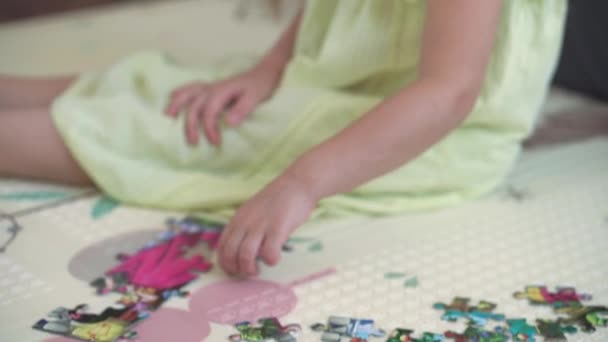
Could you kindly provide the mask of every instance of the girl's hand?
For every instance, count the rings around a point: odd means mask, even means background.
[[[231,221],[225,228],[220,240],[218,251],[220,265],[227,273],[253,276],[258,274],[257,259],[259,255],[267,265],[275,265],[279,260],[282,247],[292,232],[309,218],[318,201],[309,190],[311,188],[293,176],[284,174],[271,183],[240,207]]]
[[[190,145],[198,145],[200,132],[201,127],[208,141],[213,145],[218,145],[222,142],[219,130],[220,115],[225,113],[226,122],[232,126],[240,124],[255,108],[259,104],[271,96],[280,82],[280,74],[271,68],[263,65],[259,66],[249,71],[224,80],[211,83],[194,82],[181,87],[172,92],[169,105],[166,109],[166,114],[174,118],[182,111],[187,113],[185,128],[185,134]]]

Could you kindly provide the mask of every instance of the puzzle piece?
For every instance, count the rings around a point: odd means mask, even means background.
[[[575,287],[557,287],[555,292],[550,292],[546,286],[526,286],[524,292],[516,292],[512,295],[519,300],[525,298],[529,300],[530,304],[537,305],[553,305],[554,307],[569,306],[580,306],[580,301],[586,301],[592,299],[591,295],[577,293]]]
[[[441,319],[453,322],[457,321],[460,318],[464,318],[468,320],[470,324],[481,326],[486,325],[489,320],[500,321],[504,320],[505,316],[501,314],[495,314],[491,312],[496,308],[495,304],[485,301],[480,301],[477,306],[469,306],[469,298],[459,297],[455,297],[451,304],[447,305],[442,303],[437,303],[432,306],[436,309],[445,311],[441,318]]]
[[[535,341],[535,335],[537,331],[536,327],[531,325],[527,324],[526,319],[508,319],[507,324],[509,327],[509,332],[511,333],[513,341],[523,341],[528,342]]]
[[[473,311],[490,313],[496,308],[495,304],[483,300],[476,306],[470,306],[469,303],[470,299],[462,297],[454,297],[451,304],[447,305],[442,303],[438,303],[434,304],[434,308],[442,310],[448,310],[464,312],[473,312]]]
[[[447,305],[442,303],[438,303],[434,304],[434,308],[436,309],[445,310],[452,310],[456,311],[467,312],[471,310],[473,308],[469,306],[470,299],[469,298],[459,297],[454,297],[451,304]]]
[[[505,332],[502,328],[498,327],[493,331],[484,330],[478,327],[473,326],[469,326],[463,333],[458,333],[451,331],[446,331],[444,335],[446,338],[453,339],[457,342],[508,342],[508,337]]]
[[[414,331],[409,329],[397,328],[390,333],[386,342],[439,342],[443,341],[444,337],[440,334],[436,334],[428,332],[424,332],[420,338],[411,337],[411,335]]]
[[[230,341],[241,342],[264,341],[293,342],[297,341],[295,336],[302,330],[299,324],[292,324],[285,326],[281,325],[277,318],[266,318],[258,320],[259,326],[253,326],[248,322],[237,323],[235,326],[239,333],[229,336]]]
[[[577,307],[571,306],[564,306],[566,307],[557,308],[556,312],[560,314],[566,314],[569,318],[558,317],[558,323],[569,325],[573,324],[579,326],[583,332],[594,332],[597,327],[604,327],[608,326],[608,307],[602,306],[581,306]]]
[[[321,339],[322,341],[333,342],[339,342],[342,337],[351,337],[353,341],[361,340],[366,341],[370,336],[379,337],[384,337],[386,334],[383,330],[374,328],[374,321],[370,319],[359,319],[335,316],[330,316],[326,324],[317,323],[311,326],[312,330],[319,332],[323,332]]]
[[[170,240],[140,251],[134,255],[125,257],[121,264],[106,273],[110,276],[117,273],[125,273],[129,283],[137,286],[153,288],[161,290],[177,288],[197,278],[193,271],[206,272],[210,270],[211,264],[204,259],[202,255],[196,255],[188,259],[184,257],[186,247],[192,247],[198,243],[200,239],[199,234],[187,234],[183,233],[177,235]]]
[[[414,330],[399,328],[395,328],[390,334],[387,339],[386,342],[411,342],[411,336],[410,336],[414,331]]]
[[[561,325],[558,321],[554,321],[542,319],[537,319],[536,321],[539,334],[544,337],[545,341],[559,342],[563,341],[567,341],[565,333],[574,333],[578,330],[572,326],[565,326]]]

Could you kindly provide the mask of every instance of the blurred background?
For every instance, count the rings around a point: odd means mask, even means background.
[[[131,0],[53,0],[49,1],[31,0],[4,0],[0,2],[0,21],[4,22],[44,15],[49,14],[95,6],[104,5],[121,2],[129,1]]]
[[[52,0],[48,1],[34,0],[2,0],[0,3],[0,22],[5,22],[53,14],[81,9],[94,9],[100,6],[133,2],[146,3],[179,1],[181,0]],[[268,10],[274,15],[280,16],[286,12],[285,8],[293,6],[299,0],[282,1],[284,0],[264,0],[260,1],[252,0],[243,0],[238,3],[236,14],[241,16],[245,16],[255,10],[260,8]],[[285,3],[292,3],[290,5]]]
[[[202,66],[243,57],[249,60],[264,53],[274,42],[291,17],[305,0],[0,0],[0,73],[23,75],[54,75],[102,69],[133,53],[144,50],[158,50],[166,52],[178,61],[187,65]],[[566,89],[581,92],[597,100],[608,102],[608,45],[605,38],[608,26],[604,17],[608,7],[607,0],[571,1],[562,57],[556,73],[556,84]]]
[[[164,51],[180,63],[196,67],[225,62],[232,63],[231,59],[243,59],[250,61],[264,53],[273,43],[303,1],[299,0],[0,0],[0,73],[19,75],[61,75],[103,69],[127,56],[140,51]]]

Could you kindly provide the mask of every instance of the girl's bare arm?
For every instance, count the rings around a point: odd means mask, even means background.
[[[301,156],[285,173],[304,182],[312,191],[315,198],[320,199],[337,193],[350,191],[354,188],[401,166],[415,158],[453,130],[465,119],[471,110],[480,91],[493,46],[500,18],[501,0],[458,0],[454,1],[430,0],[427,4],[427,16],[424,32],[420,67],[417,81],[381,103],[361,118],[330,139]]]

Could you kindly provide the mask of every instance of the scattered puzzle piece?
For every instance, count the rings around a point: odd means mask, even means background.
[[[441,319],[453,322],[457,321],[460,318],[464,318],[468,320],[470,324],[473,324],[479,326],[483,326],[487,324],[488,320],[500,321],[504,320],[505,316],[501,314],[496,314],[492,313],[496,306],[495,304],[485,301],[480,301],[477,306],[469,306],[470,298],[459,297],[455,297],[451,304],[447,305],[442,303],[437,303],[432,306],[436,309],[445,311],[441,318]]]
[[[565,333],[574,333],[578,330],[572,326],[562,326],[558,321],[554,321],[542,319],[537,319],[536,321],[539,334],[544,337],[545,341],[559,342],[563,341],[567,341]]]
[[[296,342],[296,335],[302,330],[299,324],[292,324],[285,326],[281,325],[277,318],[266,318],[258,320],[259,326],[253,326],[248,322],[237,323],[235,326],[239,333],[229,336],[230,341],[241,342],[268,341],[270,340],[280,342]]]
[[[436,334],[428,332],[424,332],[420,338],[411,337],[411,335],[414,331],[409,329],[397,328],[390,333],[386,342],[440,342],[444,340],[444,336],[440,334]]]
[[[513,341],[523,341],[528,342],[535,341],[535,336],[537,332],[536,327],[531,325],[527,324],[526,319],[522,319],[518,318],[519,319],[508,319],[507,324],[509,327],[509,332],[511,333]]]
[[[383,330],[374,328],[374,321],[370,319],[360,319],[335,316],[330,316],[326,324],[318,323],[311,326],[311,329],[318,332],[323,332],[321,340],[325,342],[339,342],[342,337],[349,337],[356,341],[356,339],[366,341],[370,336],[377,337],[384,337],[386,334]]]
[[[387,339],[386,342],[411,342],[411,338],[410,336],[414,331],[414,330],[399,328],[395,328],[390,334]]]
[[[468,303],[469,303],[470,299],[468,298],[460,297],[457,297],[453,298],[452,303],[448,305],[442,303],[438,303],[434,304],[434,308],[436,309],[445,310],[451,310],[465,312],[469,311],[471,308]]]

